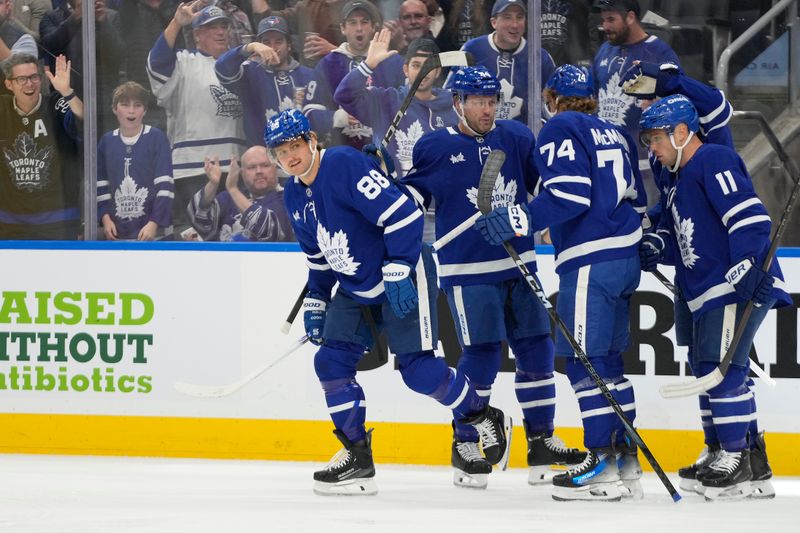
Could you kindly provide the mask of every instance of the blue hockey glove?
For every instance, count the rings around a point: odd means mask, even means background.
[[[308,293],[303,302],[303,317],[305,330],[310,342],[318,346],[322,344],[323,340],[323,335],[326,313],[327,301],[318,294],[312,293]]]
[[[760,306],[768,302],[771,298],[771,293],[774,282],[774,278],[759,267],[755,265],[753,259],[747,258],[733,265],[726,273],[725,278],[734,288],[738,296],[745,300],[752,300],[756,306]]]
[[[362,148],[362,152],[376,160],[381,167],[386,169],[387,176],[396,177],[394,161],[386,148],[381,144],[376,145],[374,144],[367,144]]]
[[[639,253],[641,270],[649,272],[655,270],[662,258],[662,254],[664,247],[664,243],[660,236],[654,233],[645,233],[642,238],[639,245]]]
[[[410,275],[411,271],[411,267],[407,263],[399,261],[385,262],[382,269],[385,292],[388,301],[393,311],[399,318],[403,318],[417,307],[418,303],[418,296],[416,288]]]
[[[618,83],[626,94],[634,96],[639,99],[653,99],[659,96],[666,96],[674,93],[677,89],[677,76],[680,72],[679,66],[671,63],[658,64],[649,62],[639,61],[627,69]]]
[[[500,207],[487,214],[481,216],[475,223],[475,228],[479,230],[484,238],[490,243],[494,245],[501,245],[505,242],[515,237],[526,236],[530,235],[530,226],[531,216],[525,204],[517,204],[516,205]]]

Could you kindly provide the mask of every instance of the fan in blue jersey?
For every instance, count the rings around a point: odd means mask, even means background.
[[[474,38],[465,43],[461,49],[472,55],[476,63],[484,66],[499,79],[503,98],[502,103],[497,106],[496,119],[514,119],[527,124],[528,118],[528,91],[530,79],[528,69],[528,43],[525,38],[527,9],[525,0],[502,0],[494,3],[492,8],[490,22],[495,31],[489,34]],[[548,80],[555,68],[552,56],[542,47],[539,54],[539,65],[541,72],[541,80]]]
[[[640,110],[636,97],[625,93],[619,83],[625,73],[636,60],[659,64],[668,63],[679,65],[678,57],[666,42],[653,35],[648,35],[643,28],[641,22],[642,12],[638,0],[595,0],[593,7],[595,11],[599,11],[606,40],[601,46],[593,60],[592,71],[595,83],[595,91],[598,101],[598,116],[617,126],[624,127],[633,139],[638,139]],[[639,153],[639,167],[642,171],[647,194],[653,204],[657,200],[656,187],[652,180],[646,150],[637,146]]]
[[[302,107],[307,87],[314,79],[314,70],[302,65],[292,57],[292,41],[286,21],[282,17],[272,16],[260,20],[258,28],[257,41],[231,49],[219,57],[215,64],[215,72],[224,87],[238,96],[243,108],[244,128],[248,146],[263,145],[263,130],[266,119],[283,110]]]
[[[375,35],[371,43],[365,60],[343,78],[335,94],[335,100],[345,111],[373,129],[373,143],[380,143],[428,56],[439,54],[438,46],[430,39],[421,38],[410,42],[403,67],[408,83],[400,88],[368,86],[374,71],[386,60],[395,56],[398,52],[388,49],[391,32],[385,29]],[[439,77],[441,69],[433,69],[420,84],[393,137],[387,148],[394,160],[400,176],[405,175],[412,167],[412,148],[423,134],[448,126],[453,126],[459,121],[452,105],[452,95],[450,91],[436,87],[436,81]]]
[[[631,201],[643,193],[636,188],[636,166],[632,165],[633,141],[623,132],[593,114],[596,108],[589,71],[572,65],[563,65],[556,70],[543,91],[547,108],[554,115],[541,130],[535,152],[535,163],[541,174],[539,193],[527,206],[522,202],[522,210],[528,214],[530,233],[549,228],[555,251],[555,266],[560,278],[557,311],[629,419],[633,421],[636,416],[633,385],[623,374],[623,354],[629,342],[629,304],[640,278],[638,247],[641,236],[640,217]],[[623,425],[560,331],[556,343],[556,356],[567,357],[566,372],[578,398],[584,426],[584,444],[590,450],[584,462],[553,478],[553,498],[559,500],[619,500],[623,495],[641,497],[640,472],[636,447],[626,438]],[[494,245],[516,238],[508,207],[499,207],[475,222],[484,237]]]
[[[748,386],[749,354],[757,330],[769,309],[790,304],[777,258],[763,271],[763,262],[770,244],[771,221],[764,206],[758,198],[744,164],[730,147],[703,143],[696,134],[699,129],[699,114],[687,97],[674,95],[657,101],[644,112],[641,119],[642,139],[660,165],[660,172],[677,172],[667,193],[665,209],[656,234],[642,243],[654,256],[651,262],[672,262],[676,269],[676,280],[686,299],[693,321],[693,348],[689,356],[693,373],[699,378],[715,370],[725,354],[747,301],[756,304],[723,382],[708,391],[711,416],[703,421],[711,426],[705,430],[712,458],[696,471],[696,481],[708,500],[748,497],[755,488],[758,496],[767,496],[771,486],[753,486],[753,470],[753,454],[758,454],[759,474],[766,476],[769,470],[763,438],[754,422],[755,408],[753,395]]]
[[[162,236],[172,234],[172,208],[174,193],[170,143],[165,133],[157,128],[142,124],[150,96],[149,92],[136,82],[127,82],[115,88],[112,97],[112,108],[120,127],[103,135],[98,145],[97,168],[97,215],[107,240],[152,240],[156,238],[161,227]]]
[[[452,410],[457,418],[480,433],[486,453],[507,457],[510,443],[510,427],[505,427],[503,412],[488,405],[488,399],[480,397],[464,373],[448,368],[443,358],[436,358],[433,351],[438,343],[435,310],[436,285],[434,274],[421,259],[422,212],[380,170],[374,159],[352,148],[341,146],[318,151],[317,136],[302,113],[292,109],[270,119],[265,129],[265,141],[277,163],[292,176],[285,187],[285,199],[299,245],[309,260],[308,293],[303,306],[305,328],[312,342],[321,346],[315,357],[315,370],[322,386],[337,437],[345,447],[326,468],[314,474],[317,494],[375,494],[371,433],[365,430],[365,395],[355,378],[357,365],[379,329],[384,330],[403,379],[410,389],[429,396]],[[338,282],[338,290],[332,295],[333,285]]]
[[[360,149],[371,141],[373,137],[372,129],[335,104],[333,97],[337,88],[346,75],[357,67],[365,58],[371,41],[375,33],[380,27],[381,19],[376,7],[367,0],[347,2],[342,8],[342,21],[340,29],[347,40],[320,60],[315,69],[315,82],[309,85],[303,110],[315,131],[329,139],[324,143],[329,146],[345,144]],[[403,62],[399,56],[392,56],[374,68],[369,84],[379,87],[399,87],[404,83]]]
[[[502,248],[488,245],[477,232],[469,229],[438,251],[439,284],[446,294],[463,351],[458,363],[458,370],[465,373],[485,397],[489,396],[500,365],[501,342],[506,340],[513,351],[516,365],[515,392],[522,408],[528,443],[529,483],[534,484],[550,482],[547,474],[552,464],[573,464],[583,460],[583,453],[568,448],[554,434],[555,392],[553,347],[548,316],[539,301],[531,294],[512,261]],[[433,201],[436,206],[436,237],[441,238],[476,213],[478,185],[485,159],[492,150],[501,149],[508,155],[495,183],[492,200],[495,207],[524,203],[538,176],[533,159],[534,137],[530,129],[516,121],[495,121],[495,112],[499,101],[500,83],[484,66],[458,68],[451,81],[455,108],[460,118],[459,125],[425,134],[414,147],[414,168],[401,182],[421,205],[427,206]],[[452,459],[456,485],[486,487],[486,481],[480,475],[491,470],[492,457],[460,453],[471,444],[477,445],[478,437],[472,429],[456,421]],[[513,240],[512,244],[531,271],[536,271],[533,236]]]

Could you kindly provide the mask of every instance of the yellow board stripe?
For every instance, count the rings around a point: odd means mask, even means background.
[[[340,446],[332,434],[332,425],[325,421],[268,420],[125,416],[14,414],[0,414],[0,453],[145,456],[307,461],[326,461]],[[445,424],[376,423],[368,424],[375,429],[373,447],[376,461],[382,463],[449,465],[452,434],[450,426]],[[664,430],[640,430],[641,435],[664,469],[672,472],[693,462],[702,447],[702,433],[698,431]],[[776,475],[800,476],[800,460],[795,452],[800,446],[800,434],[766,433],[770,463]],[[518,426],[514,428],[510,467],[525,467],[527,450],[524,430]],[[571,446],[581,446],[582,430],[578,428],[559,428],[557,434]],[[643,468],[651,470],[645,459],[640,456]]]

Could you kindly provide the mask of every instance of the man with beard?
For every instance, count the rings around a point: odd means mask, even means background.
[[[616,126],[622,127],[635,139],[639,139],[639,120],[642,112],[635,97],[624,93],[620,84],[623,75],[635,60],[655,63],[660,65],[667,64],[679,65],[678,57],[666,43],[654,35],[648,35],[640,24],[641,10],[637,0],[595,0],[593,8],[600,11],[602,25],[607,41],[600,48],[594,59],[592,68],[598,103],[598,116]],[[659,197],[658,190],[653,180],[646,149],[639,146],[639,169],[641,170],[647,196],[654,203]]]

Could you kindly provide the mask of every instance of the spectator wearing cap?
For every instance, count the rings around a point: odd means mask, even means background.
[[[243,111],[244,129],[248,145],[264,145],[263,132],[266,119],[289,108],[302,108],[308,85],[314,78],[314,69],[301,65],[292,55],[292,44],[287,23],[282,17],[271,16],[260,20],[256,42],[233,48],[225,53],[217,60],[215,68],[217,76],[224,86],[238,96],[242,104]]]
[[[245,145],[242,124],[242,109],[238,97],[221,85],[214,70],[215,60],[228,50],[230,20],[222,10],[212,5],[196,12],[192,11],[203,2],[198,0],[192,4],[182,4],[176,10],[174,16],[149,53],[147,68],[151,87],[159,105],[167,111],[167,132],[172,145],[173,174],[175,185],[173,224],[178,234],[189,227],[189,220],[185,210],[193,194],[205,183],[204,157],[211,152],[238,156]],[[182,27],[191,24],[197,50],[176,49],[175,44]],[[227,170],[230,160],[225,158],[221,163],[223,171]]]
[[[229,34],[231,47],[247,44],[253,35],[253,26],[251,22],[250,17],[244,9],[245,4],[249,9],[249,2],[245,0],[207,0],[202,7],[206,4],[212,4],[221,9],[231,19],[231,24]],[[194,48],[195,44],[191,32],[184,28],[184,38],[186,42],[187,48]]]
[[[279,10],[272,9],[271,4],[277,4],[266,0],[251,0],[254,20],[258,20],[268,16],[280,16],[286,20],[292,35],[296,37],[297,49],[303,51],[303,63],[309,66],[315,66],[321,58],[326,56],[345,40],[340,28],[342,20],[341,15],[343,7],[348,0],[299,0],[294,6]]]
[[[345,42],[321,60],[315,69],[316,83],[309,86],[304,111],[310,122],[313,131],[328,137],[326,144],[331,145],[346,144],[358,149],[371,142],[373,135],[372,129],[336,105],[333,96],[335,91],[344,77],[364,60],[376,31],[380,28],[381,18],[377,8],[368,0],[350,0],[343,6],[341,29],[346,38]],[[376,66],[370,79],[370,85],[381,87],[398,87],[404,84],[403,61],[396,53]]]
[[[624,93],[620,85],[621,77],[636,60],[658,64],[671,63],[679,66],[678,57],[669,45],[654,35],[647,35],[640,22],[641,11],[637,0],[596,0],[593,4],[593,9],[599,10],[603,30],[606,36],[606,42],[602,44],[594,58],[592,67],[598,101],[598,116],[614,125],[622,127],[635,139],[639,139],[639,122],[642,110],[638,105],[635,97]],[[638,146],[639,165],[648,198],[652,204],[660,197],[658,189],[655,185],[650,167],[646,148]]]
[[[435,39],[430,30],[431,19],[426,4],[420,0],[406,0],[399,6],[398,17],[396,20],[389,20],[384,23],[384,27],[388,29],[392,32],[392,39],[390,47],[396,50],[403,56],[407,51],[409,43],[415,39],[422,38]]]
[[[372,39],[365,61],[345,76],[335,93],[335,101],[345,110],[364,124],[373,128],[373,143],[380,143],[415,80],[425,60],[431,55],[440,53],[438,47],[432,39],[420,38],[410,42],[402,69],[409,82],[398,88],[386,88],[370,86],[369,81],[377,67],[386,60],[399,55],[396,51],[389,49],[391,31],[385,28]],[[434,69],[421,82],[387,149],[393,158],[399,177],[403,176],[411,169],[413,148],[417,140],[424,134],[434,130],[456,125],[459,119],[454,110],[451,92],[436,86],[441,69]]]
[[[469,40],[461,49],[472,55],[476,63],[484,66],[500,80],[502,93],[502,102],[497,106],[496,119],[505,120],[516,120],[527,124],[527,106],[529,82],[527,43],[525,37],[527,8],[525,0],[499,0],[492,7],[490,22],[494,32]],[[547,81],[556,68],[548,52],[542,47],[539,57],[542,85]]]

